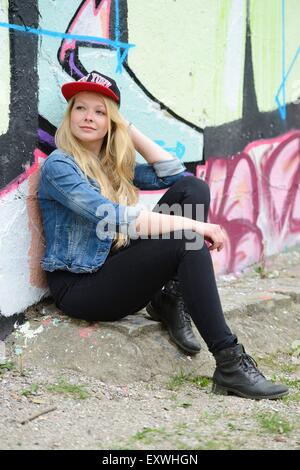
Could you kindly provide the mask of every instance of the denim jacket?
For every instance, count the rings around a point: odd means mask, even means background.
[[[42,268],[46,271],[65,270],[76,273],[95,272],[103,265],[109,253],[113,240],[112,232],[101,231],[101,236],[99,236],[99,225],[105,219],[106,224],[117,228],[119,232],[138,217],[142,206],[126,206],[111,201],[102,195],[100,187],[96,181],[86,176],[77,164],[72,156],[57,148],[42,164],[38,193],[38,198],[42,214],[46,247],[41,263]],[[140,189],[160,189],[169,187],[184,176],[185,168],[175,156],[174,159],[151,164],[136,164],[133,184]]]

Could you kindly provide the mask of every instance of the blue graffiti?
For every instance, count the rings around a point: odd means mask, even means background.
[[[176,157],[180,159],[182,159],[185,153],[185,147],[182,143],[177,141],[176,143],[176,147],[167,147],[165,146],[165,142],[161,140],[155,140],[156,143],[162,147],[168,152],[175,154]]]
[[[286,83],[291,71],[293,68],[300,54],[300,45],[298,48],[288,68],[287,73],[285,70],[285,48],[286,44],[285,35],[285,0],[282,0],[282,81],[277,92],[275,96],[275,100],[282,120],[286,120]],[[282,102],[280,102],[279,95],[282,94]]]
[[[121,73],[122,69],[122,65],[127,56],[129,49],[134,48],[136,44],[124,43],[118,40],[118,39],[114,41],[109,39],[95,36],[81,35],[71,34],[41,29],[32,28],[27,26],[23,26],[2,22],[0,22],[0,27],[40,36],[48,36],[65,39],[73,39],[84,42],[96,42],[108,45],[117,50],[117,73]],[[119,38],[118,25],[116,25],[117,36],[115,37]],[[120,53],[120,49],[124,49],[122,56]]]
[[[119,41],[120,34],[119,19],[119,1],[117,0],[115,0],[115,9],[116,13],[115,20],[115,40],[118,41]],[[125,50],[122,55],[121,57],[120,52],[121,52],[120,48],[121,47],[117,48],[117,64],[116,73],[121,73],[122,71],[122,64],[126,57],[128,52],[126,49],[126,53],[124,59],[123,57]]]

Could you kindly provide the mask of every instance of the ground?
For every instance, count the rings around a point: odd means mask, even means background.
[[[126,386],[110,385],[70,370],[61,370],[59,374],[45,368],[33,367],[20,371],[17,366],[7,363],[1,368],[0,390],[1,398],[0,423],[1,449],[300,449],[300,409],[299,348],[288,345],[287,351],[258,358],[262,369],[272,379],[290,385],[290,395],[278,401],[265,400],[257,401],[233,397],[217,396],[211,393],[211,379],[203,376],[179,374],[169,378],[165,383],[137,382]],[[30,421],[26,421],[42,410],[47,410],[55,406],[53,410]]]
[[[300,449],[300,345],[299,258],[288,255],[276,267],[279,271],[254,270],[244,277],[234,280],[233,284],[227,280],[220,281],[220,292],[231,313],[228,318],[234,327],[240,330],[243,341],[251,346],[251,353],[266,376],[272,380],[287,384],[290,388],[289,395],[279,400],[252,400],[229,396],[218,396],[211,393],[211,378],[214,366],[204,347],[197,359],[185,358],[190,364],[189,369],[159,325],[144,324],[126,331],[109,329],[110,341],[126,338],[132,347],[124,352],[122,368],[114,374],[108,371],[117,364],[111,356],[107,355],[107,363],[96,361],[94,353],[89,356],[91,371],[80,358],[81,351],[95,351],[99,337],[103,348],[109,347],[95,329],[89,330],[51,320],[43,323],[54,325],[39,336],[25,354],[10,354],[0,366],[0,449],[147,449],[152,450],[169,449],[173,450],[186,449]],[[67,355],[70,367],[54,361],[37,360],[38,354],[50,349],[50,341],[54,342],[53,350],[58,349],[55,339],[62,331],[70,343],[80,331],[81,338],[72,351],[82,367],[76,369]],[[248,292],[256,290],[259,284],[264,291],[268,285],[268,296],[259,292],[260,303],[256,304]],[[247,309],[233,305],[233,297],[241,297],[242,291],[247,293]],[[145,360],[159,353],[164,373],[159,375],[159,366]],[[173,358],[177,365],[176,371],[167,370],[163,360]],[[155,373],[143,375],[142,366],[147,369],[147,363]],[[153,349],[149,351],[142,349],[151,340]],[[145,356],[137,354],[132,355],[132,351],[143,351]],[[6,344],[15,344],[11,337]],[[278,284],[272,284],[275,277]],[[155,342],[158,335],[161,342]]]

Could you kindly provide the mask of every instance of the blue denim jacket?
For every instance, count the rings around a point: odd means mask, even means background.
[[[125,227],[138,217],[141,210],[141,206],[125,206],[111,201],[102,195],[98,183],[93,179],[86,177],[71,155],[57,149],[47,158],[41,168],[41,174],[38,192],[38,198],[41,208],[46,244],[46,249],[40,264],[45,271],[66,270],[76,273],[94,272],[98,270],[104,263],[110,251],[113,239],[111,232],[106,235],[104,230],[99,238],[98,224],[104,217],[107,224],[117,227],[117,231],[122,231],[121,226]],[[168,187],[184,176],[185,167],[175,157],[173,160],[157,162],[152,165],[148,164],[136,164],[133,184],[140,189],[160,189]],[[102,206],[109,209],[105,214],[101,210]]]

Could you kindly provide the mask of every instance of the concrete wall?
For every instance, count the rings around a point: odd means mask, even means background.
[[[207,179],[212,189],[211,221],[221,223],[229,234],[230,242],[224,251],[214,256],[216,273],[234,272],[260,260],[263,254],[270,255],[300,241],[300,195],[299,191],[300,153],[300,36],[299,28],[300,4],[298,0],[93,0],[0,0],[0,107],[0,309],[2,316],[9,317],[41,299],[47,292],[45,277],[39,266],[44,241],[36,195],[39,162],[54,149],[54,133],[66,107],[59,87],[72,76],[77,79],[90,70],[99,70],[116,78],[123,92],[121,111],[154,140],[184,161],[190,172]],[[161,196],[161,192],[141,193],[141,200],[153,203]]]

